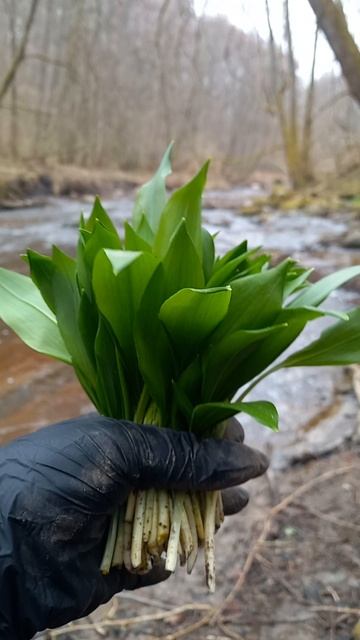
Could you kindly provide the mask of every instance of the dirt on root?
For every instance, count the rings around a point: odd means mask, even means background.
[[[60,637],[64,640],[107,638],[112,639],[145,640],[187,638],[191,640],[224,640],[228,638],[239,640],[357,640],[360,621],[360,445],[354,445],[323,458],[293,467],[285,472],[265,477],[250,483],[251,501],[246,511],[227,519],[217,536],[217,590],[214,596],[209,595],[204,584],[202,558],[198,559],[196,570],[192,576],[186,576],[180,568],[167,582],[131,593],[122,593],[88,618],[63,628],[61,632],[49,633],[48,638]],[[291,499],[284,503],[284,498],[290,495]],[[281,502],[283,509],[276,507]]]

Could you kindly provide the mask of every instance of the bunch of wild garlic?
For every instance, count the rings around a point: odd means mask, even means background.
[[[140,189],[135,204],[131,223],[125,223],[123,240],[97,198],[88,221],[81,217],[76,258],[71,258],[54,246],[51,258],[29,250],[27,256],[31,278],[0,268],[0,316],[30,347],[72,365],[79,380],[100,414],[180,430],[190,430],[200,438],[215,435],[221,438],[224,420],[241,411],[274,430],[279,427],[276,407],[268,401],[244,401],[245,397],[260,379],[281,367],[339,365],[360,362],[360,307],[344,314],[321,309],[320,305],[334,289],[360,273],[360,267],[349,267],[312,284],[307,281],[310,273],[288,258],[273,268],[269,264],[270,257],[248,247],[246,240],[221,257],[216,257],[213,237],[201,224],[201,202],[208,166],[208,162],[191,181],[166,199],[165,180],[170,171],[170,146],[154,177]],[[200,547],[204,546],[207,583],[211,591],[215,589],[214,533],[223,519],[220,491],[203,494],[159,491],[150,487],[145,491],[131,492],[126,505],[118,509],[112,519],[101,569],[106,574],[112,566],[125,566],[131,571],[148,571],[161,555],[166,555],[166,568],[174,572],[178,557],[191,573]],[[307,323],[325,315],[338,316],[338,320],[313,343],[270,367],[303,330]]]

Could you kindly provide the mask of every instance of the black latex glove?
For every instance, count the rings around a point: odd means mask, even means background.
[[[242,444],[243,432],[238,426],[232,436],[236,441],[210,439],[198,442],[192,435],[148,426],[144,428],[132,423],[92,415],[49,426],[33,434],[16,440],[0,450],[0,640],[28,640],[39,630],[58,626],[85,615],[123,589],[132,589],[155,583],[167,577],[163,570],[155,570],[144,576],[130,574],[125,570],[113,569],[108,576],[102,576],[99,571],[109,517],[115,506],[125,501],[131,488],[163,487],[180,490],[221,489],[239,484],[263,473],[268,465],[264,455]],[[224,500],[230,511],[238,510],[248,502],[246,496],[232,493]]]

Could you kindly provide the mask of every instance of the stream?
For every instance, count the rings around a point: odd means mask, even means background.
[[[277,405],[280,416],[280,433],[274,434],[257,425],[249,418],[242,419],[247,435],[247,442],[262,448],[271,456],[273,469],[282,469],[292,463],[331,451],[356,434],[359,425],[358,402],[354,394],[351,368],[299,369],[280,371],[262,382],[251,395],[252,399],[270,399]],[[341,212],[330,217],[311,215],[299,210],[285,213],[270,211],[251,217],[240,216],[241,205],[258,193],[256,188],[237,189],[225,192],[207,191],[205,199],[204,222],[211,233],[217,232],[217,251],[221,254],[247,237],[250,246],[262,245],[279,259],[290,255],[306,266],[315,268],[314,277],[318,278],[340,268],[360,263],[360,249],[343,247],[342,239],[354,225],[354,220],[349,213]],[[70,368],[34,353],[22,344],[4,325],[0,324],[0,445],[16,436],[38,428],[45,424],[88,412],[92,407],[73,375]],[[88,213],[92,204],[87,201],[52,198],[42,207],[0,211],[0,266],[26,272],[26,266],[19,256],[28,247],[47,253],[54,242],[66,251],[74,252],[80,211]],[[330,307],[337,309],[348,309],[360,303],[360,278],[330,296]],[[118,226],[130,216],[133,198],[123,196],[102,202]],[[311,323],[295,344],[296,349],[318,335],[328,320]]]

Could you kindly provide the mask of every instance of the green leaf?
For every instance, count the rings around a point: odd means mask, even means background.
[[[222,256],[217,258],[214,268],[214,272],[223,267],[227,263],[243,254],[247,252],[248,243],[246,239],[240,244],[231,249]]]
[[[284,300],[292,294],[299,290],[299,289],[304,288],[310,285],[307,281],[309,277],[313,271],[313,269],[301,269],[299,274],[294,277],[288,278],[284,288]]]
[[[138,226],[137,227],[137,232],[140,237],[144,240],[152,247],[154,240],[154,234],[149,224],[145,215],[143,215]]]
[[[172,238],[167,252],[163,260],[164,271],[166,279],[167,289],[167,297],[181,289],[190,287],[199,289],[204,287],[204,278],[202,266],[200,258],[188,233],[185,218],[180,223]]]
[[[180,366],[187,362],[200,352],[204,343],[225,316],[228,309],[231,297],[231,291],[230,287],[223,288],[198,290],[194,289],[182,289],[166,300],[160,308],[159,317],[163,323],[170,337]]]
[[[144,215],[150,227],[154,232],[157,230],[161,213],[164,208],[167,199],[166,194],[165,181],[167,176],[171,174],[171,167],[170,158],[173,142],[168,147],[162,159],[158,169],[152,179],[141,187],[136,198],[132,216],[134,227],[137,230]]]
[[[86,292],[84,290],[80,296],[80,301],[78,313],[78,327],[88,356],[95,369],[96,365],[94,348],[99,319],[96,307],[91,302]]]
[[[17,335],[30,347],[39,352],[70,364],[71,357],[60,334],[55,317],[44,301],[38,289],[29,277],[0,268],[0,316],[3,321],[10,326]]]
[[[254,418],[257,422],[266,426],[275,431],[278,431],[278,414],[276,408],[271,402],[265,401],[256,401],[252,402],[243,402],[233,403],[223,402],[202,404],[195,407],[192,415],[191,424],[191,430],[202,435],[209,432],[216,425],[236,414],[242,412],[247,414]]]
[[[173,193],[162,212],[154,244],[154,253],[160,257],[164,256],[168,250],[169,245],[172,237],[182,220],[186,219],[188,233],[199,256],[201,259],[202,251],[201,214],[201,202],[203,190],[205,186],[209,162],[206,162],[197,175],[187,184]]]
[[[329,314],[329,311],[308,307],[291,308],[287,307],[280,311],[275,320],[276,324],[286,323],[288,325],[279,332],[266,338],[257,346],[255,350],[246,356],[242,363],[241,375],[237,379],[239,387],[250,381],[263,371],[282,353],[289,347],[303,330],[307,323]]]
[[[129,251],[152,251],[151,245],[138,234],[128,222],[125,222],[124,227],[125,233],[124,248]]]
[[[94,224],[91,232],[83,231],[82,236],[79,240],[77,251],[77,270],[80,286],[84,288],[91,300],[92,296],[92,289],[91,285],[92,273],[94,261],[98,253],[103,249],[110,249],[117,250],[121,249],[121,242],[119,236],[105,228],[99,220],[96,220]]]
[[[353,278],[360,275],[360,266],[352,266],[336,272],[323,278],[314,284],[310,286],[295,299],[290,303],[289,307],[310,306],[317,306],[329,296],[331,292]]]
[[[100,311],[109,323],[117,339],[120,349],[120,355],[124,368],[124,372],[127,377],[132,400],[136,403],[136,397],[141,383],[138,368],[134,342],[134,323],[143,293],[157,265],[155,258],[150,253],[123,251],[103,250],[96,256],[93,272],[93,288],[97,305]]]
[[[100,317],[99,324],[94,343],[94,349],[96,361],[97,375],[97,386],[101,400],[101,414],[118,419],[131,416],[126,416],[124,397],[127,393],[127,389],[123,387],[122,379],[119,374],[116,342],[105,320]]]
[[[244,368],[242,363],[257,346],[258,342],[263,340],[269,336],[274,339],[273,334],[284,330],[288,325],[284,323],[256,330],[240,330],[226,335],[218,341],[213,342],[203,356],[203,374],[202,397],[204,401],[215,400],[230,397],[235,393],[241,384]]]
[[[91,233],[94,229],[97,219],[103,226],[103,227],[116,236],[118,236],[117,230],[101,203],[99,196],[96,196],[90,217],[85,223],[84,228]]]
[[[76,262],[60,250],[54,246],[53,249],[53,256],[54,274],[52,285],[57,321],[62,337],[75,365],[80,369],[85,378],[95,387],[96,377],[95,370],[82,336],[79,325],[79,315],[81,296],[77,285],[76,272]]]
[[[204,228],[202,228],[202,263],[204,275],[205,282],[210,278],[213,270],[215,257],[215,246],[213,236]]]
[[[214,272],[210,278],[207,283],[207,287],[213,287],[222,286],[228,284],[234,277],[237,278],[240,266],[246,263],[247,259],[257,251],[257,249],[255,249],[242,254],[227,262],[219,270],[219,268]]]
[[[349,364],[360,363],[360,306],[348,313],[349,320],[336,323],[322,333],[319,339],[315,341],[303,349],[289,356],[279,367],[312,366],[349,365]]]
[[[266,327],[275,322],[281,308],[283,295],[283,290],[286,274],[293,262],[287,260],[275,267],[259,274],[244,277],[231,282],[232,296],[227,316],[216,331],[216,340],[228,334],[241,329],[247,329],[252,330]]]
[[[27,256],[30,269],[31,277],[33,281],[40,291],[43,298],[49,308],[55,313],[55,302],[52,287],[52,283],[54,275],[54,266],[50,257],[42,255],[30,249],[27,252]]]
[[[134,332],[136,351],[140,370],[151,396],[158,406],[162,417],[163,426],[167,423],[169,412],[171,381],[173,377],[173,355],[168,338],[158,315],[165,296],[165,279],[163,267],[160,263],[154,272],[144,292],[136,317]]]

